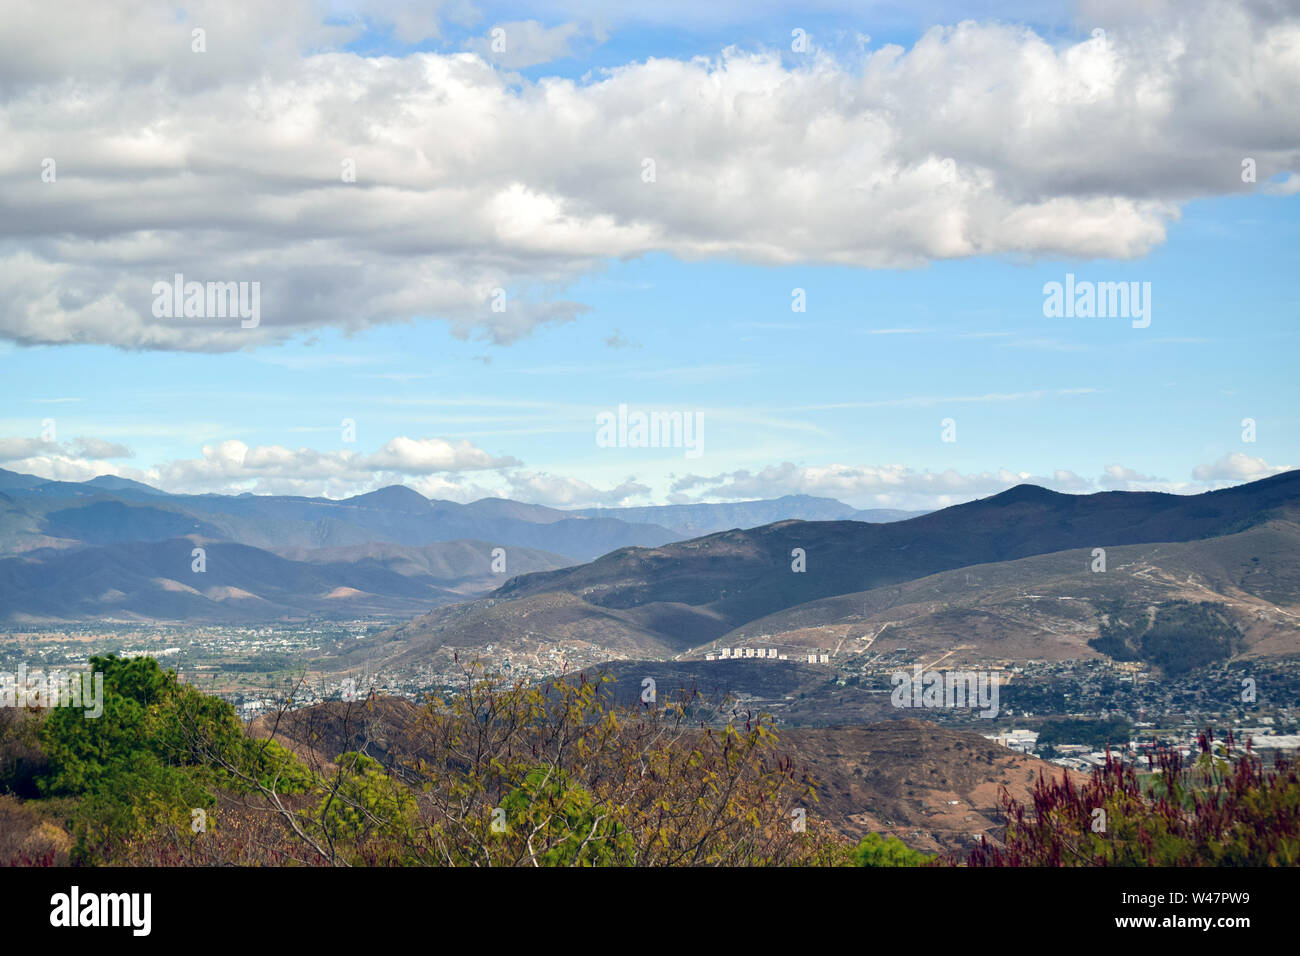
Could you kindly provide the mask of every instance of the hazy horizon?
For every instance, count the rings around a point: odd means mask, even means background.
[[[809,493],[866,509],[932,510],[1029,482],[1069,493],[1132,489],[1193,493],[1297,467],[1294,268],[1300,181],[1300,16],[1265,4],[1154,6],[1137,16],[1117,1],[999,5],[996,18],[962,4],[825,4],[812,13],[750,3],[606,10],[581,4],[484,4],[458,11],[301,2],[269,12],[198,3],[174,12],[139,4],[108,16],[93,4],[19,5],[0,39],[0,126],[10,147],[0,165],[0,467],[48,478],[130,477],[167,491],[349,496],[400,482],[429,497],[465,502],[492,496],[562,508],[740,501]],[[640,448],[636,414],[682,417]]]

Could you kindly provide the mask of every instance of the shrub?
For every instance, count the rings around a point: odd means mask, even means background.
[[[1296,865],[1300,860],[1300,777],[1292,763],[1279,758],[1270,770],[1248,748],[1235,753],[1231,734],[1222,753],[1236,758],[1234,763],[1216,754],[1211,731],[1200,736],[1201,753],[1192,766],[1185,766],[1178,752],[1163,751],[1156,755],[1159,769],[1150,786],[1143,786],[1135,768],[1111,757],[1084,783],[1076,786],[1064,775],[1058,783],[1040,776],[1032,794],[1032,812],[1003,792],[1003,807],[1008,821],[1004,847],[997,847],[984,840],[968,861],[973,866],[1258,866]]]
[[[909,848],[895,836],[882,837],[879,833],[870,833],[849,853],[853,865],[864,867],[908,867],[929,865],[934,862],[935,857]]]

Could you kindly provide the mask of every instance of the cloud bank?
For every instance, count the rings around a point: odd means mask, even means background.
[[[448,323],[454,335],[507,344],[549,324],[573,321],[588,309],[562,290],[610,258],[662,252],[684,259],[729,258],[764,264],[821,263],[884,269],[971,256],[1134,258],[1158,246],[1187,199],[1246,191],[1294,192],[1267,180],[1300,164],[1300,14],[1279,3],[1160,4],[1139,21],[1113,3],[1083,6],[1109,28],[1065,43],[1014,25],[968,21],[929,30],[909,49],[888,45],[849,55],[728,48],[712,59],[635,61],[584,80],[521,78],[512,68],[569,52],[575,31],[526,21],[505,25],[521,60],[495,58],[492,50],[369,57],[341,51],[359,27],[326,25],[323,6],[190,4],[183,16],[155,4],[10,3],[0,45],[0,338],[27,344],[101,343],[131,349],[228,351],[277,342],[326,326],[344,330],[427,317]],[[150,289],[179,273],[196,282],[259,282],[262,318],[253,329],[224,317],[155,318]],[[402,6],[392,28],[406,38],[437,35],[436,18]],[[1241,181],[1246,156],[1258,163],[1258,186]],[[205,52],[193,52],[193,29],[205,29]]]

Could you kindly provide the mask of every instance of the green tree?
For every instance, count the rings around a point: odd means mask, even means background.
[[[78,797],[72,825],[79,841],[73,855],[80,860],[93,859],[110,842],[164,822],[187,827],[192,809],[213,807],[216,788],[247,789],[237,774],[232,776],[222,765],[240,768],[250,779],[277,779],[281,792],[300,792],[312,784],[311,777],[282,746],[247,739],[232,706],[180,682],[173,671],[163,671],[153,658],[123,659],[109,655],[90,658],[90,674],[103,677],[103,713],[92,718],[79,708],[53,708],[40,729],[40,745],[48,761],[47,771],[36,780],[42,795]]]
[[[360,752],[346,752],[336,757],[337,773],[317,806],[316,818],[330,842],[363,840],[372,836],[408,836],[416,812],[415,799],[403,784],[389,776],[378,761]]]
[[[934,860],[932,856],[911,849],[895,836],[882,837],[879,833],[870,833],[859,842],[857,846],[850,851],[850,858],[854,865],[862,867],[910,867],[927,865]]]
[[[600,808],[591,792],[572,782],[568,774],[557,768],[548,766],[531,769],[522,782],[503,799],[502,804],[508,825],[527,845],[539,864],[547,866],[594,865],[617,865],[631,860],[635,851],[635,842],[631,834],[618,823],[609,810]]]

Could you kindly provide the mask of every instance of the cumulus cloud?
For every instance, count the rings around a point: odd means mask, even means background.
[[[0,438],[0,461],[7,469],[50,479],[82,481],[104,474],[134,479],[174,493],[229,493],[300,494],[342,497],[414,478],[424,488],[456,488],[468,494],[478,491],[490,493],[486,486],[469,486],[458,475],[514,468],[522,464],[514,457],[492,455],[469,441],[397,436],[371,454],[350,450],[323,451],[307,447],[291,448],[280,445],[252,445],[233,439],[202,445],[200,457],[166,461],[150,467],[123,466],[112,460],[132,457],[132,451],[124,445],[84,436],[63,444],[34,438]]]
[[[468,441],[397,436],[370,454],[348,449],[323,451],[307,447],[291,448],[280,445],[250,445],[236,438],[202,445],[200,457],[170,460],[151,467],[131,467],[109,459],[132,457],[129,447],[95,438],[78,438],[63,444],[32,438],[0,438],[0,463],[9,470],[54,480],[85,481],[104,474],[137,480],[172,493],[243,493],[344,498],[392,484],[405,484],[427,497],[465,503],[487,497],[506,497],[531,503],[562,507],[619,506],[650,494],[653,489],[631,477],[606,490],[578,478],[522,469],[522,462],[512,456],[494,455]]]
[[[865,502],[878,507],[939,507],[999,492],[1020,483],[1033,483],[1065,492],[1094,490],[1089,482],[1070,471],[1058,470],[1046,477],[1008,470],[963,474],[951,469],[940,472],[918,471],[904,465],[856,466],[837,464],[822,466],[799,466],[786,462],[754,472],[742,470],[714,476],[687,476],[673,483],[672,491],[678,493],[693,489],[702,497],[738,500],[775,497],[787,494],[804,494],[837,498],[852,502]]]
[[[36,458],[63,459],[104,459],[127,458],[134,456],[132,450],[125,445],[96,438],[83,436],[66,443],[45,440],[41,438],[26,438],[20,437],[0,438],[0,462],[15,463]]]
[[[1142,474],[1134,469],[1116,464],[1106,465],[1097,483],[1106,490],[1168,490],[1169,483],[1164,479],[1154,476]]]
[[[378,452],[365,459],[365,466],[372,470],[396,471],[406,474],[428,474],[439,472],[512,467],[522,463],[509,456],[499,457],[493,456],[467,441],[451,442],[436,438],[412,439],[402,436],[391,440]]]
[[[1256,480],[1287,471],[1294,466],[1271,466],[1262,458],[1249,456],[1240,452],[1231,452],[1224,455],[1212,463],[1199,465],[1193,469],[1192,477],[1199,481],[1226,481],[1239,482]]]
[[[348,452],[319,452],[309,449],[292,450],[276,446],[250,448],[237,440],[203,447],[203,458],[169,463],[148,473],[156,486],[169,491],[288,494],[343,498],[393,484],[405,484],[426,497],[464,503],[492,496],[557,507],[614,506],[628,504],[633,497],[650,494],[651,488],[630,478],[610,489],[601,489],[581,479],[519,469],[517,459],[493,457],[466,442],[393,440],[381,451],[367,457]]]
[[[598,506],[616,507],[634,503],[632,499],[650,494],[653,489],[630,478],[609,489],[602,489],[580,479],[541,472],[510,471],[501,474],[470,478],[463,475],[434,475],[406,480],[406,484],[427,497],[466,503],[488,497],[507,498],[531,504],[544,505],[565,509]]]
[[[307,50],[347,43],[358,36],[364,23],[326,24],[326,6],[309,0],[285,0],[276,4],[232,3],[221,0],[187,0],[182,9],[150,0],[120,0],[111,6],[83,0],[52,6],[36,0],[11,0],[5,4],[5,29],[0,35],[0,93],[47,84],[56,85],[75,77],[131,86],[148,85],[160,78],[181,94],[228,82],[232,76],[255,76],[267,65],[291,61]],[[205,30],[206,53],[193,52],[193,32],[195,28]]]
[[[520,464],[515,458],[494,456],[465,440],[454,442],[436,438],[415,439],[399,436],[387,442],[378,452],[367,455],[352,450],[322,451],[305,447],[293,449],[278,445],[250,446],[240,440],[229,440],[202,446],[202,458],[173,460],[151,470],[157,485],[166,490],[217,490],[252,480],[260,482],[259,489],[292,487],[300,490],[305,482],[325,482],[324,488],[366,490],[377,482],[392,483],[405,477],[509,467]]]
[[[671,488],[671,502],[681,504],[705,500],[744,500],[798,494],[832,497],[863,508],[935,509],[998,493],[1019,484],[1033,484],[1063,493],[1086,494],[1110,490],[1151,491],[1186,494],[1202,492],[1219,486],[1216,481],[1249,481],[1289,469],[1267,466],[1262,460],[1228,455],[1212,466],[1200,466],[1194,470],[1194,481],[1171,481],[1116,464],[1107,465],[1095,479],[1061,468],[1044,475],[1006,469],[966,473],[951,469],[941,472],[919,471],[903,465],[863,466],[836,465],[802,467],[789,462],[755,471],[741,470],[709,476],[689,475],[676,479]]]
[[[485,36],[477,38],[466,44],[466,49],[481,55],[484,59],[510,69],[519,69],[574,56],[574,43],[586,35],[577,23],[568,23],[549,28],[534,20],[499,23],[494,25]]]
[[[1268,191],[1276,195],[1289,196],[1294,195],[1300,191],[1300,175],[1293,173],[1289,173],[1284,178],[1277,182],[1267,184]]]
[[[0,443],[0,461],[11,462],[20,460],[42,454],[59,453],[60,447],[57,442],[47,441],[37,438],[1,438]]]
[[[651,493],[651,488],[630,478],[611,489],[603,491],[585,481],[576,478],[557,476],[539,472],[510,474],[509,479],[510,497],[531,503],[560,507],[619,506],[630,504],[629,499]]]
[[[688,259],[723,257],[767,264],[807,262],[886,268],[975,255],[1136,257],[1158,245],[1186,199],[1252,189],[1240,181],[1241,157],[1256,158],[1260,181],[1300,166],[1300,14],[1268,3],[1160,5],[1155,23],[1114,12],[1103,37],[1053,42],[1024,27],[971,21],[928,30],[909,51],[892,44],[839,60],[821,52],[792,60],[784,51],[728,49],[714,59],[648,59],[577,81],[553,77],[526,82],[486,52],[367,57],[341,51],[366,19],[327,26],[325,7],[302,0],[269,7],[194,2],[183,15],[139,0],[107,8],[92,2],[10,4],[0,44],[0,337],[23,343],[108,343],[119,347],[210,351],[250,348],[327,326],[351,331],[377,323],[436,317],[458,334],[506,345],[544,325],[572,321],[587,309],[561,290],[611,257],[664,252]],[[154,317],[151,288],[178,273],[195,282],[260,282],[261,321],[247,329],[236,319]],[[566,49],[571,30],[513,24],[522,46],[537,57]],[[413,5],[388,18],[399,41],[436,34],[436,23]],[[191,53],[190,30],[208,30],[208,53]],[[41,181],[46,158],[56,161],[56,181]]]
[[[202,446],[200,458],[171,460],[156,467],[157,485],[165,490],[193,492],[237,488],[239,483],[254,479],[303,481],[310,480],[326,480],[359,481],[369,477],[359,463],[360,455],[347,451],[323,452],[307,448],[292,449],[277,445],[251,447],[242,441],[231,439]]]
[[[490,453],[468,441],[397,436],[372,453],[252,444],[233,439],[203,445],[198,458],[176,459],[145,468],[113,461],[134,456],[129,446],[84,436],[65,443],[18,437],[0,438],[0,465],[9,470],[55,480],[82,481],[104,474],[133,479],[173,493],[279,494],[344,498],[391,484],[404,484],[431,498],[468,502],[491,496],[562,508],[615,507],[667,502],[674,504],[762,499],[798,494],[836,498],[861,508],[935,509],[998,493],[1019,484],[1034,484],[1060,492],[1085,494],[1108,490],[1153,491],[1188,494],[1267,477],[1291,469],[1235,452],[1193,469],[1190,481],[1171,481],[1118,464],[1109,464],[1093,479],[1064,468],[1041,474],[1004,468],[974,472],[918,470],[904,465],[797,465],[788,461],[760,469],[671,477],[666,489],[630,476],[606,489],[570,475],[526,469],[517,458]]]
[[[129,458],[134,456],[130,448],[122,444],[89,437],[74,438],[70,445],[70,452],[73,456],[85,458],[102,459]]]

